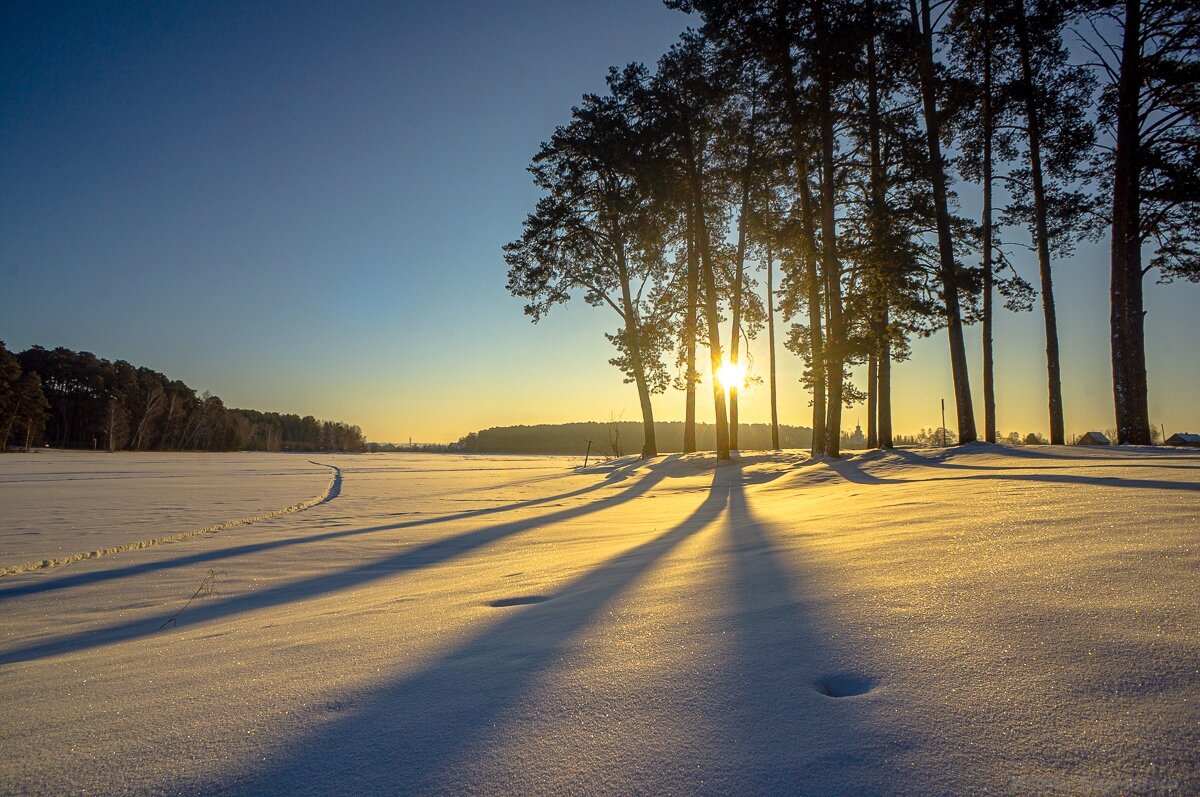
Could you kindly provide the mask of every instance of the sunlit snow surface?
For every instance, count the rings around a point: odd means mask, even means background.
[[[614,794],[1200,794],[1200,453],[1162,450],[970,447],[953,452],[901,451],[810,464],[802,454],[749,454],[718,468],[709,454],[610,463],[579,472],[576,459],[546,457],[225,455],[172,457],[42,453],[0,457],[0,569],[29,559],[155,538],[295,505],[327,490],[332,464],[343,476],[331,499],[300,511],[188,539],[0,577],[0,793]]]
[[[0,526],[0,568],[140,542],[275,511],[322,492],[330,481],[330,469],[313,463],[308,456],[283,456],[247,454],[129,453],[97,455],[58,451],[0,457],[0,505],[5,510]]]

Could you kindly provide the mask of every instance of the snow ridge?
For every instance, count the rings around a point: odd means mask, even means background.
[[[342,481],[342,472],[339,467],[310,460],[311,464],[332,469],[330,482],[323,493],[302,502],[280,509],[249,517],[226,521],[181,533],[85,552],[4,567],[0,568],[0,577],[13,574],[65,565],[84,560],[181,541],[204,534],[212,534],[220,531],[306,510],[334,499],[339,495]]]

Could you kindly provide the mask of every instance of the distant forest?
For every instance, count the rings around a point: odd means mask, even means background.
[[[209,393],[198,394],[193,388],[156,371],[121,360],[111,362],[88,352],[76,352],[62,347],[51,350],[36,346],[14,355],[0,343],[0,452],[11,446],[29,448],[45,444],[62,448],[149,451],[326,450],[363,451],[366,443],[359,426],[291,414],[227,408],[220,398]]]
[[[593,422],[497,427],[470,433],[458,442],[458,450],[483,453],[514,453],[585,454],[589,440],[593,441],[591,454],[619,456],[642,451],[644,444],[642,423],[636,421],[603,423]],[[684,450],[684,422],[655,422],[655,433],[660,452],[680,452]],[[771,429],[768,424],[742,424],[739,429],[741,445],[747,450],[772,448]],[[780,425],[781,448],[807,448],[811,443],[811,428]],[[697,442],[700,448],[712,449],[715,443],[715,427],[710,424],[696,424]]]

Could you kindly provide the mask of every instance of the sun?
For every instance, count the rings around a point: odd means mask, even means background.
[[[744,387],[746,374],[746,366],[744,362],[740,362],[735,364],[725,361],[717,372],[717,378],[720,384],[727,390],[734,388],[740,389]]]

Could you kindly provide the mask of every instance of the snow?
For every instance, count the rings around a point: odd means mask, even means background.
[[[33,558],[135,543],[318,501],[305,508],[185,539],[0,577],[1,793],[555,794],[570,793],[1193,794],[1200,785],[1200,452],[1142,448],[1015,448],[975,445],[952,450],[905,450],[814,462],[797,453],[748,453],[724,466],[705,454],[616,461],[580,470],[573,458],[394,455],[326,456],[248,455],[166,457],[43,454],[0,457],[0,569]],[[11,541],[30,527],[41,531],[38,544]],[[188,600],[207,581],[214,591]]]
[[[218,455],[138,453],[90,454],[81,452],[51,451],[0,457],[0,502],[6,515],[0,527],[0,574],[7,569],[31,569],[136,545],[141,547],[160,539],[218,530],[214,527],[281,511],[292,502],[324,498],[331,486],[331,469],[297,455],[265,457],[251,453]]]

